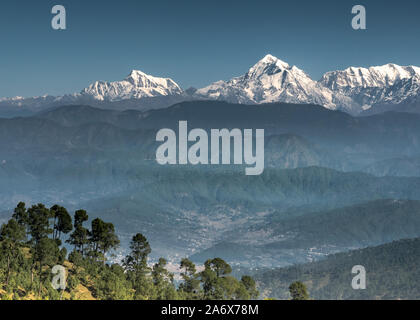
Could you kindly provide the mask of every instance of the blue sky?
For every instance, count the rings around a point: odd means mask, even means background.
[[[203,0],[117,1],[42,1],[5,0],[0,2],[0,97],[71,93],[79,91],[95,80],[121,80],[134,68],[153,75],[171,77],[184,88],[191,86],[200,87],[221,79],[225,80],[240,75],[266,54],[270,53],[287,62],[299,66],[315,79],[319,79],[324,72],[354,66],[380,65],[391,62],[403,65],[420,65],[420,2],[412,0],[387,1],[371,0],[301,0],[287,1]],[[56,4],[65,5],[67,12],[67,31],[56,31],[51,28],[51,7]],[[351,8],[357,4],[364,4],[367,10],[367,31],[356,31],[351,28]]]

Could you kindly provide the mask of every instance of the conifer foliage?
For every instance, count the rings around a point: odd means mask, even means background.
[[[155,299],[159,300],[174,299],[255,299],[259,296],[255,282],[250,276],[243,276],[240,281],[231,276],[232,269],[223,259],[216,258],[205,261],[203,268],[199,268],[187,258],[183,258],[180,262],[179,280],[175,280],[175,275],[168,270],[168,261],[163,258],[153,262],[148,258],[152,250],[146,237],[139,233],[132,237],[129,254],[118,264],[109,260],[113,252],[118,248],[120,243],[113,224],[97,218],[91,220],[88,228],[89,216],[85,210],[77,210],[72,217],[64,207],[57,205],[48,208],[43,203],[26,208],[25,203],[20,202],[14,210],[12,218],[0,227],[0,299],[103,299],[110,300]],[[63,265],[66,270],[66,288],[62,290],[54,289],[52,283],[53,276],[52,270],[55,265]],[[68,254],[66,247],[71,249]]]

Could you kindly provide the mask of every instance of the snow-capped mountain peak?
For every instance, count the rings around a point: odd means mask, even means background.
[[[269,54],[259,61],[252,67],[250,69],[248,73],[268,73],[271,71],[276,70],[274,69],[281,70],[290,69],[290,65],[287,63],[275,57],[270,54]],[[271,70],[267,70],[267,68],[272,68]]]
[[[267,77],[273,76],[277,74],[285,72],[286,75],[290,73],[294,75],[294,76],[298,76],[302,78],[306,78],[311,81],[312,81],[306,73],[300,69],[295,66],[291,66],[287,63],[277,58],[270,54],[269,54],[259,61],[253,66],[252,66],[244,76],[245,78],[249,79],[253,78],[255,79],[261,77]]]
[[[134,85],[138,87],[154,87],[156,84],[162,86],[160,87],[169,88],[178,88],[180,91],[181,89],[173,80],[169,78],[165,78],[155,77],[144,73],[144,72],[137,70],[132,70],[131,72],[125,80],[130,82]]]
[[[82,90],[81,94],[85,96],[89,96],[97,100],[106,100],[113,101],[118,100],[133,99],[131,98],[138,99],[148,97],[153,97],[180,94],[184,91],[171,78],[165,78],[155,77],[138,70],[133,70],[124,80],[111,82],[101,81],[97,81],[86,88]]]
[[[259,103],[280,102],[314,104],[318,104],[330,109],[340,109],[355,114],[359,113],[370,108],[374,105],[383,104],[398,104],[407,101],[417,101],[420,94],[418,87],[420,76],[420,68],[412,66],[401,66],[391,63],[381,66],[367,68],[357,67],[350,67],[344,70],[328,72],[318,81],[314,81],[303,71],[295,66],[291,66],[287,63],[269,54],[255,64],[242,76],[234,78],[228,81],[218,81],[204,88],[197,90],[196,94],[205,98],[223,100],[236,103]]]
[[[367,68],[359,67],[350,67],[344,70],[328,72],[324,75],[320,81],[322,84],[334,90],[342,90],[345,88],[353,88],[357,87],[362,88],[367,88],[391,86],[397,81],[411,78],[417,75],[420,75],[420,68],[412,66],[407,66],[405,67],[389,63],[389,64]]]
[[[333,101],[333,94],[329,89],[325,88],[314,81],[303,71],[295,66],[291,66],[287,63],[269,54],[259,61],[249,69],[247,73],[242,76],[226,81],[219,81],[212,84],[207,87],[197,90],[196,94],[199,96],[212,99],[224,100],[236,103],[254,103],[254,104],[275,102],[304,103],[310,103],[319,104],[331,109],[337,108]]]
[[[328,72],[323,76],[319,82],[324,86],[337,93],[348,97],[352,99],[356,110],[360,111],[368,109],[377,104],[399,104],[413,99],[413,97],[419,95],[419,93],[416,79],[420,78],[420,68],[412,66],[401,66],[390,63],[385,65],[366,68],[360,67],[350,67],[344,70]]]
[[[120,109],[127,107],[145,110],[152,108],[164,108],[181,101],[196,99],[206,99],[221,100],[233,103],[256,104],[279,102],[302,104],[315,104],[323,106],[329,109],[338,109],[346,111],[352,114],[357,114],[369,109],[373,112],[380,112],[396,105],[409,105],[415,108],[420,104],[420,68],[413,66],[401,66],[391,63],[380,66],[368,67],[350,67],[345,69],[325,73],[319,81],[315,81],[302,70],[285,62],[268,53],[241,76],[233,78],[227,81],[221,80],[200,89],[190,89],[183,91],[178,84],[171,79],[152,76],[138,70],[132,70],[126,78],[120,81],[96,81],[79,93],[55,97],[49,96],[26,98],[19,97],[11,98],[0,98],[0,107],[20,107],[35,111],[66,104],[89,104],[98,106],[105,102],[106,107],[114,106]]]

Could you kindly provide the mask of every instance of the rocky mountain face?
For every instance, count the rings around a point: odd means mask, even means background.
[[[291,66],[271,55],[267,55],[255,65],[244,75],[228,81],[219,81],[197,91],[196,94],[202,97],[237,103],[260,103],[283,102],[305,104],[317,104],[333,110],[342,110],[352,114],[358,114],[380,104],[389,104],[396,105],[415,102],[419,101],[420,68],[412,66],[404,67],[393,64],[388,64],[380,67],[360,68],[351,67],[342,71],[327,72],[319,81],[314,81],[304,72],[295,66]]]
[[[353,102],[348,98],[339,94],[335,94],[332,90],[313,80],[303,71],[295,66],[291,66],[271,55],[267,55],[250,69],[245,75],[226,81],[219,81],[201,89],[197,90],[196,95],[205,98],[221,100],[227,101],[233,103],[241,103],[254,104],[278,102],[314,104],[321,105],[329,109],[337,109],[336,99],[349,109]]]
[[[320,81],[321,84],[335,92],[351,98],[358,112],[369,109],[373,106],[380,104],[400,104],[408,101],[414,97],[418,97],[420,93],[419,87],[420,81],[420,68],[411,66],[409,67],[403,67],[393,64],[388,64],[380,67],[360,68],[354,68],[352,67],[342,71],[335,71],[326,73]]]

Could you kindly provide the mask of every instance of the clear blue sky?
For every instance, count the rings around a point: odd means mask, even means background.
[[[131,69],[138,69],[153,75],[171,77],[184,88],[191,86],[200,87],[221,79],[226,79],[243,74],[251,65],[268,53],[299,67],[317,80],[326,71],[355,66],[381,65],[390,62],[405,65],[420,65],[420,2],[416,0],[385,1],[381,0],[314,0],[274,1],[218,0],[102,1],[84,1],[2,0],[0,4],[0,97],[21,95],[27,96],[78,92],[94,80],[119,80],[124,78]],[[351,27],[351,7],[356,4],[364,4],[367,9],[367,31],[354,31]],[[54,4],[63,4],[67,10],[67,31],[54,31],[51,27],[51,9]]]

